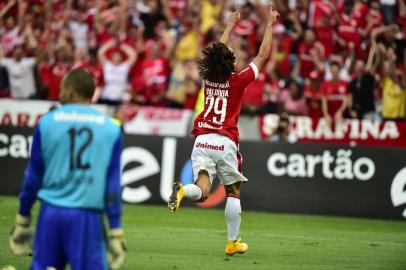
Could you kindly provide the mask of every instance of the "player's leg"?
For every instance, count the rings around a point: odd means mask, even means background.
[[[171,212],[175,212],[178,209],[183,198],[186,198],[192,201],[198,202],[202,202],[207,199],[211,189],[212,183],[210,179],[210,175],[207,170],[200,170],[198,174],[197,180],[193,184],[189,184],[184,186],[179,181],[175,181],[173,186],[173,190],[168,202],[168,206]]]
[[[228,139],[224,139],[225,141],[224,154],[221,159],[217,161],[217,168],[219,179],[224,185],[227,198],[225,210],[225,215],[227,226],[228,239],[225,251],[226,254],[231,256],[237,253],[242,254],[248,250],[248,245],[245,243],[241,243],[238,237],[241,220],[241,214],[240,193],[241,183],[248,180],[243,176],[241,171],[242,159],[237,146],[234,142],[229,141]]]
[[[97,269],[108,269],[106,241],[103,224],[102,214],[98,211],[79,209],[69,209],[69,212],[67,212],[63,221],[63,225],[67,233],[64,234],[64,245],[67,255],[68,262],[72,269],[76,270]]]
[[[36,229],[35,239],[33,253],[33,260],[31,269],[36,270],[40,270],[50,268],[52,267],[56,269],[64,269],[66,263],[66,259],[61,238],[64,233],[60,225],[60,217],[62,213],[56,208],[43,202],[41,206]]]
[[[171,212],[175,212],[179,208],[181,201],[185,198],[189,199],[189,200],[202,202],[206,200],[210,192],[213,180],[216,174],[216,164],[209,153],[204,149],[194,147],[193,149],[191,158],[192,160],[194,183],[183,186],[180,181],[176,181],[173,186],[173,190],[168,202],[168,207]],[[199,136],[195,144],[201,143],[204,144],[205,142],[206,136]]]
[[[225,210],[225,215],[227,223],[228,241],[236,241],[238,237],[241,220],[241,214],[240,193],[240,189],[241,181],[233,184],[224,186],[227,198]]]
[[[212,186],[212,181],[210,177],[210,175],[208,171],[204,169],[203,169],[198,172],[198,176],[196,180],[193,184],[189,184],[185,186],[184,187],[185,193],[185,197],[190,200],[198,202],[202,202],[206,200],[207,200],[208,197]]]
[[[248,249],[248,244],[240,242],[239,236],[239,231],[241,220],[241,215],[240,192],[240,188],[241,182],[237,182],[230,185],[225,185],[225,189],[227,198],[225,210],[225,216],[227,225],[227,229],[228,239],[225,251],[226,255],[232,256],[237,253],[241,254],[246,252]]]

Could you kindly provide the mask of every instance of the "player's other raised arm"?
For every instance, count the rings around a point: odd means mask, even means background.
[[[257,66],[258,70],[262,70],[261,69],[268,58],[269,58],[271,49],[272,41],[272,34],[273,28],[272,28],[279,16],[278,12],[273,10],[273,8],[271,5],[270,9],[264,35],[263,38],[259,51],[257,55],[253,60],[252,62]]]
[[[225,29],[219,41],[227,46],[228,46],[229,40],[230,35],[236,23],[239,21],[240,17],[240,13],[239,6],[237,6],[237,10],[233,13],[231,14],[229,18]]]

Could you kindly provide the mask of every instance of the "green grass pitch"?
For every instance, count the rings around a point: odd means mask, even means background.
[[[387,221],[362,219],[296,215],[274,214],[244,211],[240,234],[250,247],[248,253],[227,258],[224,253],[226,236],[224,216],[222,210],[191,208],[181,208],[177,214],[170,214],[165,206],[125,205],[123,220],[128,250],[128,257],[124,269],[251,269],[307,269],[311,270],[324,269],[358,269],[362,270],[387,269],[406,270],[406,221]],[[18,204],[17,197],[0,197],[0,268],[6,265],[12,265],[18,269],[27,269],[31,259],[13,256],[9,250],[7,238],[13,223]]]

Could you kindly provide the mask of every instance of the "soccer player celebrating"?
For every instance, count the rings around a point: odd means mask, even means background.
[[[125,250],[121,225],[121,171],[120,160],[123,143],[121,127],[107,116],[87,106],[90,102],[95,88],[94,81],[90,74],[80,68],[66,74],[61,84],[60,100],[65,105],[48,113],[42,117],[34,132],[31,155],[20,194],[20,208],[9,241],[13,253],[20,255],[29,255],[32,251],[32,233],[30,227],[32,206],[37,198],[41,199],[41,204],[34,243],[32,269],[64,269],[67,263],[74,269],[108,269],[108,262],[113,270],[120,268],[125,258]],[[107,213],[110,228],[107,253],[102,211]]]
[[[248,180],[241,173],[241,156],[238,149],[239,139],[237,124],[239,118],[244,90],[250,82],[258,78],[259,71],[270,56],[273,26],[279,16],[278,12],[273,10],[271,5],[269,12],[266,28],[258,54],[247,67],[240,72],[235,74],[235,63],[236,57],[234,53],[228,46],[229,37],[233,28],[240,18],[240,14],[238,10],[230,16],[224,32],[219,42],[213,44],[203,50],[202,57],[199,61],[200,75],[203,79],[205,99],[204,111],[196,117],[192,133],[197,137],[195,142],[191,157],[194,176],[194,184],[182,186],[178,180],[174,183],[173,192],[168,201],[168,207],[170,211],[174,212],[178,209],[183,198],[201,202],[207,199],[212,186],[213,180],[217,175],[224,186],[227,197],[225,215],[227,223],[228,239],[225,251],[226,255],[242,254],[248,250],[248,244],[240,242],[238,237],[241,218],[240,191],[240,183]]]

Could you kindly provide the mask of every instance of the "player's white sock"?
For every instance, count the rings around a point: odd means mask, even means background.
[[[185,197],[190,200],[195,201],[199,201],[202,197],[202,190],[197,185],[193,184],[187,184],[189,185],[185,185],[183,188],[185,192]]]
[[[237,240],[239,232],[239,229],[241,221],[241,208],[240,199],[238,198],[232,197],[228,197],[227,200],[225,210],[225,215],[227,223],[228,239],[233,241]]]

